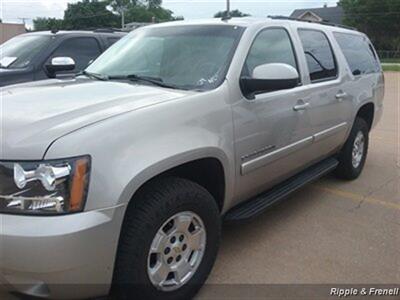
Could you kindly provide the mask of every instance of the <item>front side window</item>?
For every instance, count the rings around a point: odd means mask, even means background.
[[[242,72],[242,76],[252,77],[253,72],[256,67],[264,64],[275,63],[282,63],[290,65],[297,69],[297,65],[294,51],[290,37],[287,31],[282,28],[271,28],[263,31],[257,36],[250,50]]]
[[[328,80],[336,78],[338,73],[336,63],[334,56],[333,51],[329,42],[326,36],[323,32],[314,30],[301,29],[298,31],[300,39],[302,43],[306,59],[308,66],[310,78],[311,82],[316,82]]]
[[[58,48],[52,54],[51,58],[58,57],[70,57],[74,60],[76,65],[75,70],[79,71],[85,69],[91,61],[97,58],[101,54],[101,50],[97,41],[95,38],[87,37],[79,37],[75,38],[70,38],[62,42]]]
[[[176,88],[196,90],[210,90],[215,88],[223,82],[238,42],[244,29],[240,27],[227,25],[213,25],[201,26],[194,25],[190,26],[146,27],[136,30],[111,47],[107,51],[88,67],[87,72],[100,74],[111,78],[134,75],[153,79]]]
[[[34,61],[35,57],[39,54],[51,43],[52,37],[47,35],[22,35],[13,38],[1,45],[0,46],[0,67],[2,68],[15,69],[26,68]]]
[[[352,34],[340,33],[333,33],[346,59],[353,75],[359,75],[378,72],[380,71],[380,67],[374,51],[371,44],[370,44],[365,37],[357,35]]]

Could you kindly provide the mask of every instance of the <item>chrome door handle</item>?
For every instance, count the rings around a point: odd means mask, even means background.
[[[303,104],[299,104],[294,106],[293,108],[295,111],[299,111],[306,110],[310,105],[310,103],[305,103]]]
[[[347,97],[347,93],[344,92],[336,94],[336,96],[335,96],[337,100],[342,100]]]

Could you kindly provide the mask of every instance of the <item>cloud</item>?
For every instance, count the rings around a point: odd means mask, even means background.
[[[49,17],[62,18],[68,3],[76,2],[78,0],[30,0],[26,1],[18,0],[0,0],[0,17],[4,22],[21,23],[23,17],[29,26],[32,22],[32,20],[38,17]]]
[[[62,18],[68,3],[76,2],[79,0],[0,0],[0,18],[5,22],[17,22],[22,23],[21,18],[25,18],[28,25],[32,24],[32,20],[38,17],[49,17]],[[268,15],[290,15],[293,10],[297,8],[320,7],[325,3],[334,6],[338,0],[243,0],[231,0],[231,8],[243,11],[257,17],[265,17]],[[212,17],[218,11],[226,9],[226,0],[163,0],[163,6],[173,11],[176,16],[183,16],[187,19],[206,18]]]
[[[283,0],[279,1],[275,0],[231,0],[231,9],[238,9],[251,15],[257,17],[265,17],[268,15],[290,15],[294,9],[301,8],[322,7],[325,3],[331,6],[335,6],[338,0],[307,0],[309,1],[301,0]],[[205,18],[212,17],[217,11],[226,10],[226,0],[163,0],[163,6],[173,11],[177,17],[181,15],[188,19],[197,18]]]

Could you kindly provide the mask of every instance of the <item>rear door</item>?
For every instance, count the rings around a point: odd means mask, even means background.
[[[338,58],[337,52],[338,50],[332,42],[333,37],[330,32],[312,28],[297,28],[298,36],[303,53],[302,57],[305,61],[308,70],[307,72],[308,76],[305,85],[307,96],[304,100],[308,105],[304,112],[307,122],[305,129],[313,138],[313,144],[310,150],[304,158],[306,163],[310,164],[319,160],[337,151],[345,141],[348,129],[351,125],[351,119],[353,106],[351,97],[348,88],[344,83],[348,80],[344,69]]]
[[[379,106],[374,109],[381,109],[383,104],[384,92],[384,79],[379,60],[371,43],[365,35],[341,32],[335,32],[334,36],[338,44],[341,49],[347,63],[348,73],[351,73],[349,80],[345,84],[345,90],[347,90],[350,97],[355,100],[354,103],[353,113],[356,114],[359,107],[367,102],[373,102]]]

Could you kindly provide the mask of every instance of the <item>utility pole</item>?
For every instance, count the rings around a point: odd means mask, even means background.
[[[123,30],[125,27],[125,14],[128,9],[128,5],[124,4],[125,3],[118,2],[115,0],[111,2],[110,5],[106,6],[106,9],[111,12],[115,14],[119,14],[121,17],[121,26]]]
[[[32,19],[30,18],[20,17],[22,18],[17,18],[23,22],[25,30],[30,30],[30,28],[27,28],[27,26],[26,21]]]
[[[22,21],[25,27],[26,27],[26,20],[29,20],[31,18],[17,18]]]
[[[227,0],[227,5],[226,14],[228,18],[230,15],[230,0]]]

